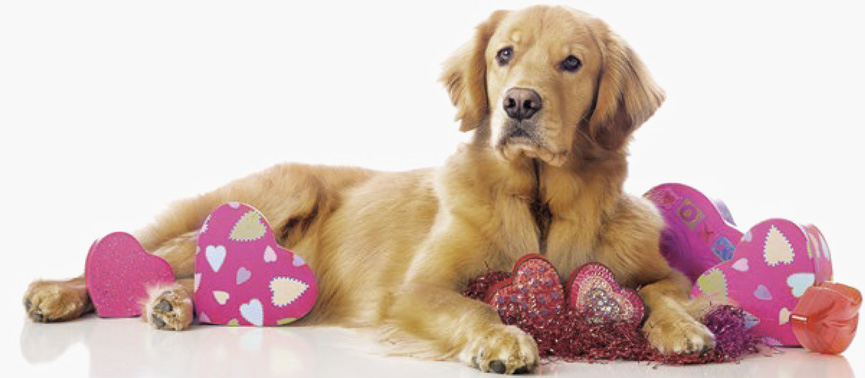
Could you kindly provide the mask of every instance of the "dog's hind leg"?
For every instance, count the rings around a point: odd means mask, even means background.
[[[154,224],[134,234],[146,249],[166,259],[174,271],[176,278],[191,278],[193,273],[195,238],[195,233],[213,207],[218,205],[225,193],[217,191],[205,195],[182,201],[172,206]],[[29,317],[35,322],[50,322],[71,320],[94,310],[86,288],[84,275],[68,280],[36,280],[28,288],[23,299],[23,304]]]
[[[209,213],[220,204],[231,201],[244,202],[256,207],[271,221],[278,242],[287,247],[300,243],[308,249],[307,262],[312,265],[317,262],[316,256],[311,249],[313,244],[306,236],[315,233],[321,222],[335,207],[334,193],[340,188],[352,185],[368,177],[370,171],[340,168],[318,168],[300,165],[278,165],[260,174],[238,180],[208,194],[178,203],[149,228],[142,231],[139,237],[145,247],[169,262],[178,281],[175,285],[152,289],[142,312],[145,320],[157,329],[180,330],[188,328],[193,318],[194,267],[197,233]]]
[[[175,274],[176,282],[171,285],[148,288],[148,298],[142,305],[142,315],[143,319],[157,329],[162,329],[180,331],[188,328],[193,320],[194,268],[194,260],[197,237],[197,230],[182,234],[164,242],[151,253],[166,260],[171,266]]]
[[[205,195],[181,202],[174,206],[157,222],[136,235],[146,249],[168,261],[178,279],[191,278],[193,274],[194,254],[197,229],[214,205],[218,205],[218,198],[213,195]],[[35,322],[50,322],[71,320],[94,310],[88,294],[83,275],[69,280],[36,280],[29,286],[24,296],[23,303],[28,316]]]
[[[275,166],[262,172],[237,180],[209,193],[178,202],[169,207],[153,224],[134,234],[145,249],[167,260],[174,271],[177,284],[161,292],[169,291],[166,302],[172,306],[170,312],[158,294],[146,303],[145,314],[149,314],[146,320],[158,328],[184,329],[188,324],[183,316],[191,315],[191,305],[188,312],[181,304],[185,298],[191,298],[196,240],[196,234],[210,212],[222,203],[233,201],[244,202],[256,207],[270,220],[278,241],[286,247],[296,246],[307,251],[306,261],[311,265],[317,262],[314,234],[328,214],[337,206],[336,194],[369,178],[374,172],[366,170],[336,167],[335,168],[285,164]],[[28,314],[36,322],[64,321],[74,319],[93,309],[82,275],[71,280],[51,281],[38,280],[31,284],[22,301]],[[173,323],[162,319],[163,327],[151,315],[174,312],[172,316],[183,321]]]

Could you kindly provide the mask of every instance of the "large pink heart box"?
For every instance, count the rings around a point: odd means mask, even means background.
[[[262,213],[248,205],[237,203],[229,203],[216,208],[202,226],[198,238],[195,260],[195,310],[200,321],[214,324],[267,326],[288,324],[307,314],[314,305],[318,290],[312,270],[300,256],[278,245],[271,229]]]
[[[832,271],[829,250],[824,237],[816,227],[811,225],[800,225],[784,219],[770,219],[757,224],[746,233],[737,245],[731,259],[711,267],[699,277],[692,290],[693,295],[705,294],[720,297],[727,296],[752,315],[749,322],[756,334],[764,336],[766,341],[773,345],[792,346],[799,345],[790,325],[790,317],[797,303],[808,288],[817,283],[832,280]]]
[[[710,267],[730,259],[742,234],[736,227],[731,214],[725,204],[721,201],[711,199],[699,191],[686,185],[675,183],[668,183],[653,187],[644,196],[654,202],[664,218],[666,226],[661,235],[660,250],[672,267],[682,272],[693,282]]]
[[[821,232],[814,225],[800,225],[784,219],[771,219],[758,224],[745,234],[737,229],[729,211],[723,202],[712,200],[696,189],[683,184],[667,183],[653,188],[644,196],[654,202],[664,218],[666,225],[661,237],[660,250],[671,265],[686,274],[694,284],[692,293],[730,298],[749,313],[749,326],[756,327],[754,331],[772,344],[790,346],[799,345],[789,325],[790,315],[802,295],[809,286],[832,279],[832,269],[828,246]]]

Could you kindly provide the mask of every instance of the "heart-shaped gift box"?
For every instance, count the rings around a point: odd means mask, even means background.
[[[278,245],[269,224],[262,213],[249,205],[237,203],[228,203],[215,209],[202,226],[198,238],[195,260],[195,310],[200,321],[213,324],[268,326],[288,324],[302,317],[312,309],[317,295],[317,286],[312,270],[300,256]]]
[[[769,219],[754,226],[744,235],[737,245],[731,259],[706,270],[698,279],[692,290],[694,296],[705,294],[716,297],[728,297],[752,315],[750,322],[757,334],[764,336],[767,343],[785,346],[800,346],[789,324],[793,309],[808,287],[831,279],[832,273],[829,251],[824,237],[815,226],[808,225],[804,226],[784,219]]]
[[[153,286],[173,284],[174,280],[173,270],[165,260],[146,251],[131,234],[120,232],[115,232],[95,241],[91,247],[86,260],[85,271],[85,284],[98,316],[106,318],[133,317],[141,315],[142,303],[147,297],[147,290]]]
[[[672,267],[684,273],[693,282],[708,269],[717,264],[730,259],[742,234],[735,226],[732,215],[726,205],[721,200],[712,200],[698,190],[686,185],[674,183],[666,183],[650,189],[644,196],[656,204],[664,219],[666,226],[661,235],[660,250]]]
[[[661,235],[660,250],[671,265],[686,274],[694,282],[693,295],[707,294],[717,297],[728,297],[748,312],[749,325],[770,344],[790,346],[799,345],[789,324],[791,311],[807,288],[816,283],[831,280],[832,270],[828,246],[821,232],[814,225],[801,225],[782,219],[771,219],[760,223],[743,235],[737,228],[724,202],[711,200],[697,189],[681,184],[663,184],[652,189],[644,196],[655,203],[667,224]]]

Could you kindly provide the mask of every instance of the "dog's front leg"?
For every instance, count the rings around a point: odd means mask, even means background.
[[[691,353],[714,347],[715,341],[712,332],[697,320],[701,317],[699,306],[689,301],[687,289],[691,287],[689,280],[681,272],[671,269],[666,277],[643,287],[639,291],[648,309],[648,317],[643,327],[643,331],[651,345],[663,353]]]
[[[484,303],[466,298],[453,289],[420,282],[405,285],[402,291],[397,293],[389,318],[397,330],[422,341],[437,355],[447,358],[455,358],[485,372],[490,372],[510,374],[528,372],[538,364],[538,350],[533,338],[515,326],[506,326],[500,320],[497,313],[489,306]]]
[[[457,359],[482,371],[509,374],[529,372],[539,363],[537,344],[532,337],[516,327],[503,324],[494,309],[485,303],[464,297],[459,292],[465,277],[484,272],[483,257],[478,255],[482,247],[444,236],[441,241],[428,244],[415,256],[402,287],[394,293],[385,318],[398,334],[420,342],[425,352],[432,352],[435,357]]]
[[[643,326],[643,331],[651,345],[663,353],[687,353],[700,351],[714,346],[714,336],[698,319],[702,316],[701,311],[705,309],[701,302],[694,302],[689,299],[690,282],[684,274],[670,267],[659,249],[659,240],[664,224],[653,205],[645,200],[624,196],[617,213],[609,217],[605,226],[606,232],[601,235],[598,259],[612,269],[618,279],[633,287],[640,287],[638,291],[648,309],[648,316]]]

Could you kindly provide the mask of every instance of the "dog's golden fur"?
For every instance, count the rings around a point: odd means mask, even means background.
[[[442,168],[393,173],[351,168],[283,164],[231,183],[215,191],[174,205],[153,225],[136,234],[146,248],[170,261],[180,284],[168,290],[157,292],[147,305],[146,320],[161,328],[184,329],[191,318],[191,306],[183,290],[190,291],[196,231],[213,207],[231,200],[255,205],[270,219],[281,243],[304,256],[317,275],[321,295],[305,323],[383,328],[395,339],[414,341],[419,353],[440,358],[455,358],[484,370],[511,373],[531,368],[539,362],[535,342],[519,329],[503,325],[491,307],[458,294],[467,280],[491,270],[508,270],[525,253],[541,252],[563,273],[590,261],[599,261],[610,267],[621,282],[638,289],[650,310],[644,329],[651,343],[666,352],[695,350],[712,345],[712,335],[688,313],[687,279],[667,265],[657,248],[662,221],[650,203],[621,192],[627,172],[625,147],[632,132],[654,113],[665,97],[633,50],[600,20],[569,8],[536,6],[517,12],[497,11],[478,27],[474,38],[445,64],[442,79],[457,109],[462,131],[474,130],[474,138],[449,158]],[[36,281],[25,296],[25,306],[33,319],[44,321],[69,320],[92,308],[80,278],[70,281]],[[534,89],[543,100],[543,109],[532,119],[516,125],[500,107],[504,91],[516,87]],[[569,55],[577,56],[583,64],[577,72],[563,72],[557,63]],[[505,65],[496,62],[496,53],[504,46],[512,46],[514,59]],[[508,132],[515,127],[529,130],[521,137],[512,137]]]

